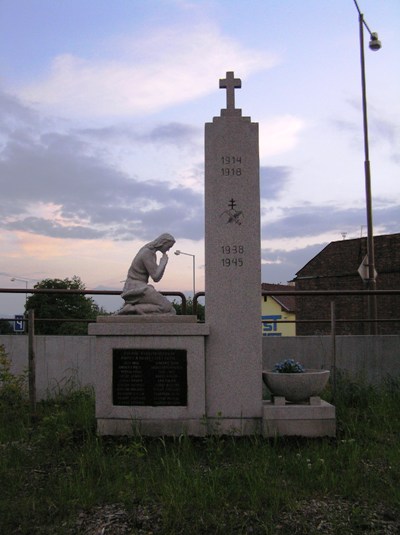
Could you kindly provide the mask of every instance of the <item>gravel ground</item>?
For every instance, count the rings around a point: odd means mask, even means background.
[[[341,535],[354,534],[383,535],[400,534],[400,514],[382,504],[372,508],[368,504],[350,501],[339,498],[323,499],[300,502],[294,511],[282,515],[276,528],[276,533],[296,535],[330,534]]]
[[[282,513],[274,526],[269,526],[267,530],[255,513],[235,510],[222,512],[219,526],[219,530],[223,527],[224,519],[229,517],[229,525],[235,527],[225,533],[231,535],[233,529],[235,534],[258,535],[269,533],[279,535],[315,535],[319,534],[334,535],[350,535],[354,534],[377,535],[400,535],[400,514],[382,504],[373,508],[366,504],[345,500],[341,498],[328,498],[324,499],[299,502],[293,510]],[[135,504],[130,513],[120,503],[99,507],[80,513],[75,526],[71,530],[71,535],[151,535],[166,534],[162,527],[162,513],[160,508],[155,505],[143,505]],[[176,531],[177,534],[210,534],[214,531],[207,530],[205,525],[197,524],[197,520],[194,516],[190,531]],[[168,531],[168,535],[173,535],[173,531]]]

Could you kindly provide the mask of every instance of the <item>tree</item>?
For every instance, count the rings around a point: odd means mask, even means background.
[[[205,317],[205,309],[204,305],[203,305],[198,302],[197,303],[197,317],[199,321],[204,321]],[[192,315],[193,313],[193,300],[190,296],[188,299],[187,297],[186,308],[186,315]],[[173,305],[176,311],[177,315],[182,315],[182,307],[181,303],[177,303],[174,299],[173,304]]]
[[[33,308],[35,315],[35,319],[49,319],[53,320],[60,319],[89,319],[94,320],[99,313],[99,308],[92,298],[85,297],[85,295],[77,293],[37,293],[30,296],[27,300],[25,307],[27,311]],[[35,321],[35,333],[40,334],[63,335],[78,335],[87,334],[87,322],[45,321]],[[42,289],[85,290],[85,285],[78,276],[73,276],[72,279],[67,278],[63,279],[45,279],[36,284],[33,288]]]
[[[0,334],[12,334],[14,333],[13,328],[11,324],[10,320],[4,320],[0,321]]]

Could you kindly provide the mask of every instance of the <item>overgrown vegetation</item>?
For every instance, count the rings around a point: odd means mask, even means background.
[[[245,438],[223,437],[190,438],[183,435],[175,439],[134,437],[103,438],[96,436],[93,392],[89,389],[67,392],[51,400],[38,403],[36,421],[31,423],[24,390],[24,377],[12,376],[4,350],[0,347],[0,477],[1,483],[0,534],[56,534],[114,535],[123,534],[274,534],[359,533],[398,533],[400,508],[400,420],[397,413],[400,402],[400,385],[395,380],[378,389],[340,378],[336,389],[338,425],[337,439],[302,439],[298,438],[267,440],[257,436]]]

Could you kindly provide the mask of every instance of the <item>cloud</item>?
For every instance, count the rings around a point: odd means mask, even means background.
[[[282,193],[289,182],[292,171],[291,168],[283,166],[260,166],[260,176],[261,198],[264,199],[270,200],[279,198]]]
[[[116,125],[104,127],[76,129],[72,132],[83,138],[104,143],[109,142],[118,143],[137,142],[135,143],[161,145],[166,146],[171,145],[180,147],[191,146],[201,138],[203,131],[199,128],[191,125],[175,122],[169,122],[171,123],[159,124],[147,129],[142,126],[136,126]]]
[[[268,221],[268,214],[264,217],[265,221],[262,230],[266,242],[273,240],[292,240],[292,247],[287,242],[285,249],[296,248],[296,244],[301,247],[311,239],[315,242],[316,238],[323,235],[336,239],[342,232],[359,237],[361,227],[366,225],[366,209],[362,204],[352,208],[344,208],[334,205],[315,205],[310,204],[300,207],[292,207],[285,212],[284,208],[279,215]],[[387,199],[377,202],[373,212],[375,226],[379,234],[395,232],[399,232],[400,207]]]
[[[292,149],[298,144],[300,135],[306,127],[305,121],[299,117],[291,115],[286,115],[270,119],[264,119],[260,121],[260,158],[264,158],[274,156],[288,151]]]
[[[11,133],[17,127],[23,123],[25,127],[30,126],[37,125],[39,119],[37,113],[26,105],[22,104],[18,98],[12,95],[6,93],[0,90],[0,133],[7,134]]]
[[[395,115],[389,118],[385,116],[385,112],[370,105],[368,111],[368,120],[369,146],[380,146],[385,145],[389,148],[391,159],[396,163],[400,163],[400,153],[399,149],[400,143],[400,134],[399,119]],[[352,137],[353,143],[359,144],[363,138],[363,130],[360,125],[361,115],[361,110],[359,104],[349,100],[349,108],[357,110],[358,116],[354,120],[338,118],[332,119],[331,124],[340,131],[349,133]]]
[[[330,207],[329,209],[325,206],[315,206],[311,205],[300,207],[291,207],[288,211],[283,210],[283,216],[273,221],[266,221],[264,227],[268,234],[274,238],[284,238],[312,236],[318,234],[337,228],[344,231],[346,226],[354,226],[365,219],[364,211],[360,208],[346,210],[342,210],[338,207]],[[329,217],[326,216],[328,211]]]
[[[155,173],[152,179],[144,180],[133,167],[129,173],[123,171],[98,154],[98,139],[104,146],[119,139],[133,146],[150,144],[188,146],[198,137],[197,129],[177,123],[159,124],[141,131],[138,126],[131,128],[113,125],[105,128],[74,130],[63,132],[37,129],[33,131],[28,127],[34,116],[15,99],[11,99],[15,110],[15,129],[10,129],[0,152],[0,182],[3,194],[0,201],[1,225],[5,229],[22,231],[53,237],[94,240],[107,238],[114,240],[147,239],[163,230],[167,223],[169,231],[177,237],[198,240],[203,235],[203,188],[197,188],[196,177],[202,177],[202,167],[198,166],[188,173],[187,187],[183,186],[184,178],[179,185],[171,184]],[[308,204],[296,207],[272,206],[269,202],[281,198],[291,181],[293,170],[286,166],[261,166],[261,188],[263,209],[263,233],[270,239],[302,238],[327,233],[353,232],[365,223],[365,210],[362,203],[350,208]],[[375,223],[388,232],[398,231],[399,208],[388,200],[380,199],[374,206]],[[4,116],[4,108],[9,100],[0,97],[0,117]]]
[[[116,46],[105,59],[87,59],[68,54],[58,55],[53,61],[49,71],[40,81],[15,89],[20,97],[53,112],[81,119],[87,117],[95,118],[150,114],[170,106],[200,97],[215,89],[215,79],[225,72],[227,65],[233,65],[244,77],[256,71],[268,68],[277,63],[277,58],[260,51],[247,49],[223,34],[210,23],[189,28],[176,26],[155,29],[148,35],[124,40],[123,48]]]
[[[293,279],[298,271],[303,267],[328,244],[323,242],[289,251],[283,249],[279,250],[262,249],[262,254],[263,261],[262,270],[262,281],[272,283],[280,283],[284,284]]]
[[[84,227],[79,225],[73,226],[62,225],[54,221],[42,218],[30,217],[26,217],[26,218],[13,221],[14,222],[7,222],[2,226],[7,230],[11,230],[23,231],[46,236],[58,238],[89,239],[102,238],[107,233],[98,231],[89,227]]]
[[[141,180],[135,172],[127,173],[119,169],[97,153],[96,145],[74,132],[45,131],[24,129],[30,119],[29,109],[19,106],[15,99],[17,127],[11,128],[0,147],[0,183],[2,194],[0,201],[0,226],[5,229],[23,231],[53,237],[88,239],[110,238],[116,240],[139,238],[147,239],[160,232],[168,224],[170,232],[174,232],[180,237],[199,239],[202,233],[203,195],[187,187],[176,187],[156,176],[150,180]],[[174,123],[156,127],[153,131],[141,134],[143,144],[154,138],[160,144],[192,137],[192,128]],[[0,117],[5,113],[0,104]],[[5,105],[8,100],[3,98],[0,102]]]

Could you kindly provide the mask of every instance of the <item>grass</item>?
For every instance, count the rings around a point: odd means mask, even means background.
[[[336,386],[338,430],[337,438],[305,439],[298,438],[267,440],[257,436],[244,438],[224,437],[189,438],[98,437],[95,430],[94,397],[90,389],[76,390],[38,404],[36,420],[32,423],[21,380],[4,374],[0,376],[0,533],[5,534],[145,534],[216,534],[251,533],[255,534],[372,533],[397,533],[400,508],[400,420],[397,413],[400,402],[400,384],[394,381],[377,389],[341,378]]]

